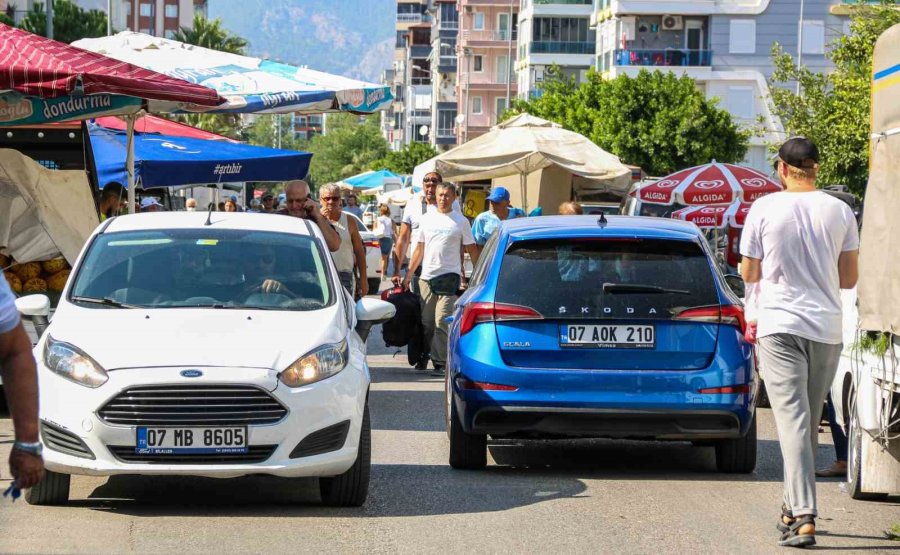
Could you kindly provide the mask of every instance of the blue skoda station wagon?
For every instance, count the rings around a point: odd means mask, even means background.
[[[718,471],[748,473],[756,467],[755,399],[759,385],[751,345],[745,341],[743,307],[714,262],[714,256],[699,229],[692,224],[667,219],[634,217],[558,216],[509,220],[488,240],[465,294],[458,301],[450,329],[445,405],[450,443],[449,462],[453,468],[478,469],[486,465],[487,438],[617,438],[688,441],[714,445]]]

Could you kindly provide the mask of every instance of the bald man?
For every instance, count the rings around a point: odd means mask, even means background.
[[[319,204],[309,198],[310,194],[310,187],[305,181],[299,180],[286,182],[285,189],[285,209],[278,213],[312,221],[317,224],[330,251],[335,252],[339,250],[341,245],[341,240],[339,235],[332,225],[319,209]]]

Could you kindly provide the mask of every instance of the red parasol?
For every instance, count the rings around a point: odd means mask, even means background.
[[[211,140],[218,140],[235,143],[240,142],[225,136],[220,135],[167,119],[151,115],[145,115],[135,120],[134,131],[141,133],[156,133],[166,135]],[[127,130],[127,122],[117,116],[95,118],[95,122],[102,127],[110,129]]]
[[[728,226],[734,228],[743,228],[746,218],[751,206],[749,203],[739,203],[729,212],[727,220]]]
[[[678,219],[694,223],[699,227],[705,229],[719,229],[724,228],[733,209],[737,204],[731,205],[701,206],[693,206],[674,211],[670,216],[674,219]]]
[[[0,24],[0,90],[13,90],[26,95],[47,99],[70,95],[115,94],[145,99],[192,103],[205,106],[215,106],[225,101],[212,89],[191,83],[142,68],[5,25]]]
[[[714,161],[709,164],[685,169],[635,189],[631,194],[642,201],[663,204],[680,204],[688,206],[718,204],[729,204],[736,201],[751,202],[764,195],[782,190],[782,186],[776,183],[759,171],[746,167],[732,164],[720,163]]]

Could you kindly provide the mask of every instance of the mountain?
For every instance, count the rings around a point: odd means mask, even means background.
[[[396,0],[209,0],[208,9],[210,19],[220,18],[224,27],[231,32],[248,40],[251,55],[371,82],[380,82],[380,73],[392,65],[395,37],[394,25],[396,14]]]

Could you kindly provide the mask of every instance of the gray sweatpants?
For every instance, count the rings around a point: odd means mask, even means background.
[[[815,454],[817,447],[818,425],[821,419],[824,401],[836,371],[842,346],[812,341],[795,335],[781,333],[758,338],[760,372],[764,381],[774,416],[784,464],[784,503],[796,517],[808,514],[817,515],[815,481]]]

